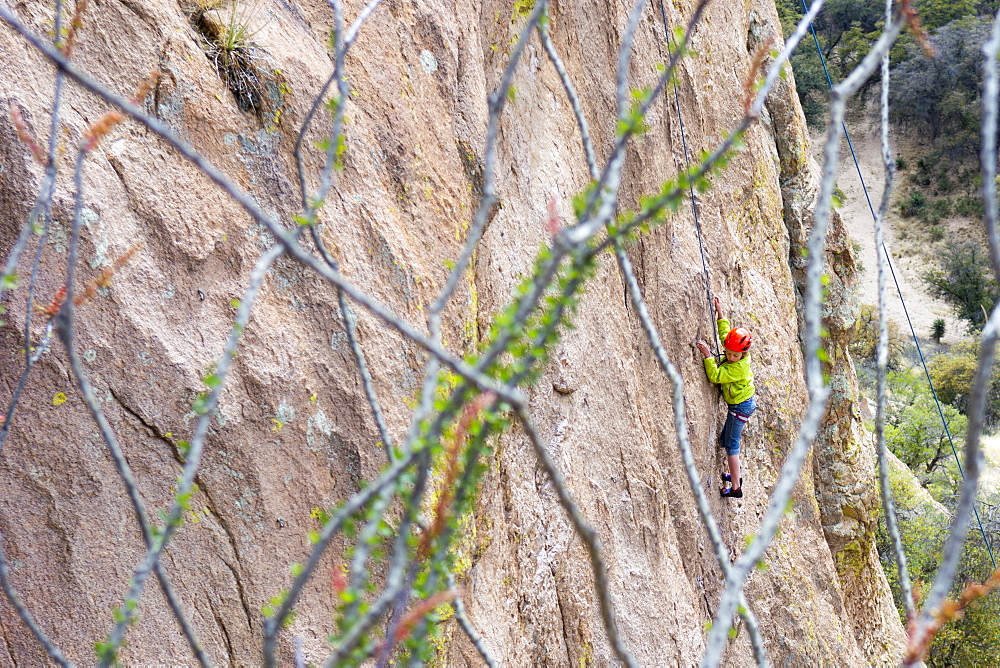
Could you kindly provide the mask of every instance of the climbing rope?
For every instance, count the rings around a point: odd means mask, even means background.
[[[886,258],[887,264],[901,302],[902,307],[926,378],[932,394],[962,480],[965,481],[965,474],[944,413],[929,372],[928,367],[908,311],[898,279],[894,270],[889,251],[883,241],[881,249]],[[870,211],[874,220],[876,215],[846,124],[842,122],[842,128]],[[829,86],[832,90],[834,86],[814,27],[810,22],[810,30]],[[974,503],[973,510],[994,570],[998,569],[997,564],[977,508]],[[808,11],[805,0],[801,0],[804,13]]]
[[[715,344],[715,355],[720,356],[720,349],[710,287],[708,267],[699,215],[699,209],[696,196],[693,190],[693,185],[689,183],[689,193],[702,263],[710,325],[709,329],[712,339]],[[690,172],[690,160],[685,128],[681,111],[678,86],[675,79],[673,83],[673,89],[677,115],[682,142],[686,170]],[[672,57],[670,46],[672,40],[667,21],[663,0],[660,0],[660,12],[665,34],[665,41],[668,58]]]

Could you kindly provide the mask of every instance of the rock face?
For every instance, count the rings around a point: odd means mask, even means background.
[[[334,506],[377,475],[385,460],[331,287],[285,258],[270,268],[212,429],[188,520],[166,551],[164,566],[213,664],[260,664],[261,606],[290,583],[288,565],[305,559],[317,508]],[[160,139],[136,123],[125,122],[105,137],[86,164],[81,272],[88,281],[138,243],[139,250],[77,315],[77,347],[151,515],[168,506],[194,419],[191,404],[222,347],[254,262],[272,240],[237,205]],[[520,2],[445,3],[434,0],[387,0],[365,25],[345,64],[350,79],[345,164],[321,213],[324,240],[351,281],[419,327],[459,251],[482,189],[488,94],[496,87],[523,19]],[[613,257],[607,255],[542,378],[530,391],[532,413],[581,508],[603,541],[613,602],[628,649],[644,665],[697,664],[723,582],[684,475],[673,426],[671,387],[646,343]],[[744,499],[723,503],[714,492],[725,460],[715,443],[725,409],[691,342],[714,336],[699,245],[689,205],[628,249],[654,321],[685,382],[689,425],[699,470],[733,559],[756,530],[806,402],[796,311],[800,252],[810,224],[817,170],[809,158],[804,123],[791,78],[774,90],[763,119],[746,135],[747,148],[698,200],[709,283],[737,322],[756,335],[752,359],[760,406],[744,434]],[[326,2],[245,3],[258,51],[260,105],[239,104],[206,55],[195,5],[95,1],[87,12],[73,61],[127,97],[156,69],[162,74],[144,106],[278,217],[289,222],[302,206],[292,148],[298,128],[333,66],[325,44],[333,20]],[[872,544],[877,505],[870,444],[860,429],[848,342],[853,258],[842,225],[829,238],[831,359],[834,394],[812,466],[804,471],[782,529],[745,589],[774,665],[894,663],[903,634]],[[1,454],[0,526],[13,584],[41,626],[71,660],[87,665],[145,549],[116,467],[74,385],[64,350],[53,344],[31,375]],[[461,575],[471,620],[504,666],[614,663],[600,618],[588,558],[523,436],[515,430],[500,439],[469,532],[471,562]],[[552,199],[564,221],[589,178],[572,110],[536,36],[514,76],[515,92],[500,120],[496,208],[466,278],[445,314],[444,344],[456,353],[470,352],[550,234],[545,224]],[[698,56],[684,59],[679,79],[681,112],[692,151],[710,148],[742,114],[746,78],[759,43],[780,31],[772,1],[712,4],[692,37]],[[0,251],[7,257],[44,178],[9,118],[15,107],[40,142],[47,141],[55,78],[51,67],[6,25],[0,39]],[[615,139],[614,69],[628,11],[620,2],[554,2],[550,31],[580,95],[600,160]],[[47,305],[63,282],[74,192],[70,165],[83,130],[109,108],[91,94],[67,85],[58,137],[60,172],[35,300]],[[402,439],[421,380],[422,352],[359,307],[358,330],[393,437]],[[648,132],[629,149],[622,200],[629,207],[684,167],[684,150],[672,95],[650,109]],[[126,664],[191,662],[193,658],[158,589],[149,585],[121,658]],[[335,600],[328,578],[344,561],[343,543],[333,545],[281,642],[288,660],[297,641],[311,663],[324,660]],[[0,398],[9,402],[24,366],[25,282],[10,294],[0,336]],[[667,55],[658,2],[640,23],[629,73],[632,87],[649,86]],[[37,664],[45,655],[5,598],[0,607],[0,641],[11,664]],[[40,35],[53,28],[53,7],[22,2],[14,12]],[[442,657],[455,666],[480,661],[465,637],[452,628]],[[723,662],[743,666],[752,656],[746,631],[739,627]],[[323,154],[310,149],[304,168],[311,189],[316,186]],[[664,7],[671,26],[685,23],[695,3]],[[42,338],[44,317],[35,316],[31,341]],[[363,4],[349,1],[344,13],[352,21]]]

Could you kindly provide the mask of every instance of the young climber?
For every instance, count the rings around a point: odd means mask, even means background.
[[[729,485],[719,490],[722,497],[742,498],[742,483],[739,454],[741,434],[748,419],[757,407],[754,397],[753,375],[750,368],[748,351],[752,342],[751,334],[747,329],[740,327],[730,330],[730,323],[723,315],[718,295],[713,300],[717,316],[717,329],[724,348],[726,360],[719,365],[706,342],[699,340],[695,343],[703,355],[706,373],[711,382],[720,384],[723,396],[728,406],[727,417],[719,444],[727,450],[729,473],[721,476]]]

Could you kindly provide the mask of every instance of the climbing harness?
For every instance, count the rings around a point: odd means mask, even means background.
[[[693,185],[689,183],[689,193],[702,263],[710,324],[709,331],[714,333],[711,338],[715,344],[715,355],[719,356],[718,334],[713,315],[712,295],[710,287],[708,267],[699,216],[699,209],[696,196],[693,190]],[[676,108],[684,155],[686,171],[690,172],[690,164],[689,151],[686,139],[686,133],[681,110],[678,87],[675,80],[673,87]],[[660,12],[665,34],[665,41],[668,57],[672,57],[670,45],[672,40],[666,17],[663,0],[660,0]]]
[[[894,270],[889,251],[883,241],[881,250],[884,254],[912,336],[926,378],[936,405],[956,463],[962,480],[965,481],[965,474],[944,413],[933,383],[913,325],[897,278]],[[842,122],[842,128],[869,208],[874,220],[876,216],[846,124]],[[811,34],[829,86],[832,91],[834,87],[814,26],[810,23]],[[973,510],[994,570],[998,569],[997,564],[976,505],[973,503]],[[803,11],[808,12],[805,0],[801,0]]]

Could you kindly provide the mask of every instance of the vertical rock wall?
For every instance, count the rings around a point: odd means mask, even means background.
[[[825,347],[831,362],[824,366],[832,389],[828,407],[814,447],[813,469],[823,531],[834,559],[857,639],[867,662],[873,665],[895,664],[903,649],[903,630],[875,547],[875,534],[881,510],[873,436],[863,428],[859,405],[860,396],[854,366],[848,350],[857,318],[856,278],[857,268],[852,243],[838,213],[833,210],[827,245],[827,297],[824,307],[824,326],[828,334]],[[792,240],[789,259],[801,303],[801,287],[805,278],[805,260],[803,252],[811,225],[812,210],[818,187],[819,168],[811,158],[807,147],[808,135],[789,83],[781,80],[766,104],[773,121],[781,168],[781,185],[785,222]]]
[[[304,560],[317,508],[335,506],[385,462],[331,289],[288,260],[271,268],[210,436],[192,508],[164,563],[214,664],[259,664],[261,605],[289,584],[288,564]],[[270,236],[162,142],[135,123],[121,124],[87,162],[82,272],[89,279],[138,241],[143,246],[103,293],[79,312],[79,348],[151,513],[167,506],[193,419],[190,404],[221,348],[250,270]],[[510,1],[386,0],[362,31],[346,63],[351,83],[345,165],[323,210],[324,238],[352,281],[418,325],[448,273],[444,262],[457,255],[482,186],[487,96],[496,85],[523,18]],[[541,380],[530,391],[532,412],[580,506],[601,535],[614,604],[626,644],[643,665],[689,665],[698,661],[723,581],[680,465],[670,387],[645,343],[612,256],[607,256]],[[723,503],[714,492],[725,460],[714,444],[725,409],[690,342],[713,336],[699,248],[689,207],[628,249],[666,348],[683,373],[694,454],[733,559],[755,531],[806,402],[796,314],[796,265],[816,177],[791,81],[776,90],[764,119],[747,134],[747,149],[699,200],[711,288],[755,335],[753,362],[761,406],[744,435],[745,498]],[[141,554],[141,538],[112,462],[71,382],[65,353],[55,345],[33,374],[1,457],[0,525],[16,588],[69,658],[88,664]],[[74,60],[120,93],[129,95],[153,68],[163,73],[145,106],[254,196],[260,205],[290,222],[300,205],[292,146],[299,123],[331,69],[325,43],[332,20],[326,2],[260,4],[253,19],[267,71],[280,71],[264,115],[242,111],[206,57],[190,6],[162,0],[136,4],[94,0]],[[844,364],[813,470],[806,470],[778,536],[746,588],[774,664],[882,663],[902,634],[869,540],[877,508],[870,493],[868,445],[858,437],[846,343],[852,316],[844,309],[831,332]],[[589,562],[524,438],[515,430],[499,442],[467,539],[468,567],[460,573],[472,619],[504,665],[609,664],[613,659],[598,614]],[[589,180],[570,106],[535,37],[515,75],[516,94],[503,113],[498,148],[498,207],[446,318],[445,344],[459,354],[472,349],[546,239],[547,204],[554,197],[564,222],[571,220],[571,199]],[[699,56],[684,60],[679,81],[682,112],[692,151],[709,148],[741,115],[746,75],[760,37],[779,30],[772,2],[713,3],[692,39]],[[6,26],[0,33],[0,251],[6,255],[41,182],[41,171],[15,136],[7,110],[18,105],[36,136],[46,137],[53,71]],[[589,0],[553,3],[551,32],[583,101],[599,157],[608,153],[614,133],[614,69],[628,7]],[[421,352],[360,310],[358,329],[394,438],[402,438],[420,380]],[[623,189],[626,207],[677,173],[685,161],[672,95],[651,109],[649,131],[630,148]],[[287,657],[298,638],[310,662],[325,658],[335,599],[328,579],[343,563],[344,544],[333,545],[281,642]],[[149,586],[122,658],[126,664],[192,660],[158,590]],[[73,191],[65,173],[57,185],[54,222],[44,251],[38,299],[45,304],[61,284]],[[641,21],[629,74],[631,87],[648,86],[666,56],[658,2]],[[24,287],[14,292],[0,337],[0,392],[6,402],[21,372]],[[107,105],[70,86],[65,102],[59,166],[67,167],[75,141]],[[0,641],[13,664],[41,662],[40,650],[5,600],[0,606]],[[851,278],[850,248],[836,229],[830,238],[836,294]],[[40,33],[52,25],[52,6],[32,1],[16,5],[18,15]],[[739,627],[725,663],[742,666],[751,654],[745,631]],[[451,631],[450,663],[477,662],[466,640]],[[693,1],[665,6],[671,25],[687,21]],[[314,151],[304,165],[315,186],[321,157]],[[347,2],[348,21],[362,3]],[[872,610],[885,621],[871,630]]]

